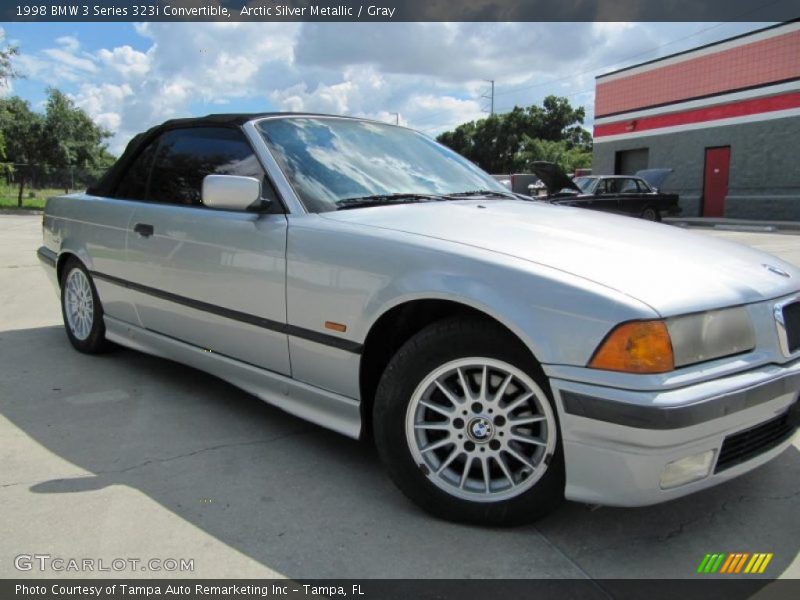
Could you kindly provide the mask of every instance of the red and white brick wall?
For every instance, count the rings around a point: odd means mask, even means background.
[[[707,125],[720,125],[800,114],[800,22],[793,22],[785,25],[601,77],[597,81],[595,105],[595,138],[597,142],[679,130]]]

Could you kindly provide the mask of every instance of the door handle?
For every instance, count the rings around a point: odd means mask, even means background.
[[[132,230],[143,237],[148,237],[154,234],[154,229],[153,225],[142,223],[137,223]]]

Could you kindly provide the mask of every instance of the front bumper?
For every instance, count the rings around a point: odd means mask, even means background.
[[[800,406],[797,401],[800,390],[800,360],[784,365],[767,365],[747,372],[667,391],[633,391],[557,379],[550,379],[560,419],[567,475],[565,494],[571,500],[613,506],[644,506],[677,498],[726,481],[753,469],[775,457],[791,445],[800,415]],[[714,453],[710,473],[700,480],[667,489],[661,488],[661,478],[668,463],[709,451]],[[788,424],[781,420],[781,429],[767,427],[764,434],[759,433],[735,461],[730,461],[730,446],[740,443],[745,434],[731,440],[731,436],[773,420],[788,412]],[[725,438],[729,438],[724,464],[718,463]]]

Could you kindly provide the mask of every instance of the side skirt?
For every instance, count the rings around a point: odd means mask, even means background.
[[[222,379],[289,413],[316,424],[355,439],[359,437],[361,429],[361,419],[359,401],[300,382],[293,379],[186,343],[164,335],[105,316],[106,336],[109,340],[135,350],[176,361],[209,373]]]

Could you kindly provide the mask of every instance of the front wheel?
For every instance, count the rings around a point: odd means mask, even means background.
[[[69,258],[64,268],[61,283],[61,304],[63,318],[68,339],[74,348],[85,353],[95,354],[103,352],[109,349],[110,345],[105,336],[105,325],[103,319],[103,310],[95,287],[89,273],[80,261],[74,258]]]
[[[442,518],[467,523],[491,525],[514,525],[530,522],[554,509],[563,498],[564,468],[557,418],[552,406],[545,377],[525,348],[504,330],[491,323],[457,318],[434,323],[407,342],[389,363],[376,392],[374,422],[376,445],[393,481],[410,498],[426,510]]]

